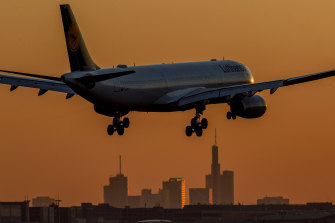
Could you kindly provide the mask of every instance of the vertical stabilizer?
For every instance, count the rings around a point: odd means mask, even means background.
[[[71,68],[71,71],[84,71],[95,70],[100,69],[93,61],[89,54],[82,36],[77,23],[71,9],[70,5],[66,4],[64,5],[60,5],[61,12],[62,16],[63,25],[67,46],[68,55]]]

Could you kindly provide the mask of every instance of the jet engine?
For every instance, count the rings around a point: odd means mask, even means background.
[[[262,116],[266,111],[267,104],[264,98],[258,95],[254,95],[250,97],[246,97],[241,100],[234,101],[230,104],[231,110],[232,113],[243,118],[251,119],[254,118],[258,118]]]

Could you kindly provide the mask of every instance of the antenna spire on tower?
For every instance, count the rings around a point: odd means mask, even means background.
[[[120,175],[122,174],[122,170],[121,167],[122,169],[122,165],[121,161],[122,163],[121,156],[120,154],[119,159],[119,165]]]
[[[216,127],[215,130],[215,145],[217,145],[217,136]]]

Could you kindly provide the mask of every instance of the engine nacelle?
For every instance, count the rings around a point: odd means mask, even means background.
[[[232,102],[230,105],[231,109],[231,112],[238,116],[245,118],[251,119],[254,118],[258,118],[264,115],[265,114],[267,105],[265,99],[258,95],[254,95],[250,97],[246,97],[241,100]]]

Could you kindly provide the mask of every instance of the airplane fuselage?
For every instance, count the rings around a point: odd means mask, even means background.
[[[250,83],[254,81],[251,73],[248,68],[239,62],[228,60],[222,60],[218,61],[214,61],[164,64],[136,66],[129,67],[125,66],[119,66],[115,68],[101,69],[93,71],[87,71],[73,72],[63,75],[65,81],[74,91],[94,104],[106,108],[111,108],[125,109],[137,111],[167,111],[184,110],[186,109],[174,107],[173,97],[181,94],[185,95],[191,92],[205,88],[213,88]],[[96,83],[91,89],[84,86],[76,80],[86,75],[100,75],[121,72],[134,69],[135,73],[110,79]]]

